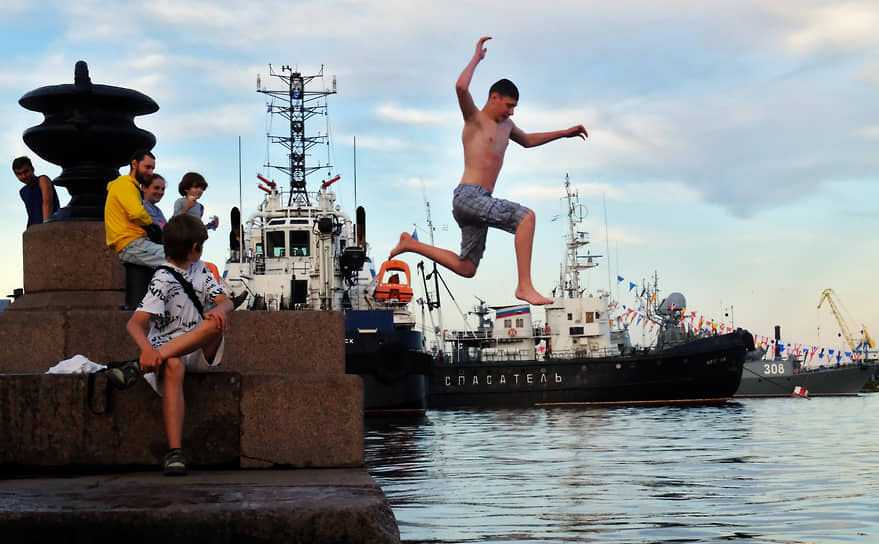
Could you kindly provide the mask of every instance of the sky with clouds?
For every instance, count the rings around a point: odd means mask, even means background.
[[[461,119],[453,87],[481,35],[493,36],[470,86],[480,107],[491,83],[504,76],[517,83],[521,96],[513,120],[527,133],[585,124],[589,140],[569,139],[529,149],[510,144],[495,195],[524,203],[538,214],[533,273],[538,289],[548,294],[558,280],[563,251],[563,181],[567,173],[590,213],[583,224],[604,264],[587,277],[591,289],[609,288],[625,305],[632,302],[625,286],[658,275],[662,293],[683,292],[691,311],[769,336],[778,323],[788,341],[836,346],[838,328],[827,310],[815,308],[823,288],[835,289],[854,328],[862,323],[879,336],[873,238],[879,227],[879,100],[879,5],[874,2],[635,0],[620,3],[562,0],[537,5],[533,2],[351,0],[186,2],[154,1],[138,5],[92,0],[73,3],[0,0],[3,58],[0,70],[0,143],[8,162],[22,153],[33,156],[38,172],[55,178],[61,169],[38,158],[22,142],[22,132],[42,118],[18,105],[20,96],[42,85],[72,83],[74,62],[87,60],[92,82],[138,89],[158,102],[160,111],[137,119],[137,124],[157,136],[157,168],[174,186],[185,171],[199,171],[207,177],[206,212],[227,221],[229,209],[238,202],[238,140],[242,141],[245,215],[258,204],[255,175],[267,160],[279,161],[281,150],[266,150],[266,97],[256,92],[257,73],[267,82],[268,63],[336,77],[338,93],[329,98],[329,116],[310,120],[307,132],[329,133],[332,145],[312,150],[312,160],[330,164],[343,180],[334,186],[344,211],[365,205],[372,258],[381,262],[403,229],[426,237],[425,202],[429,200],[437,244],[457,251],[461,235],[451,215],[451,193],[462,172]],[[473,280],[444,276],[465,313],[479,296],[494,304],[514,303],[515,265],[511,235],[493,230],[481,267]],[[20,184],[9,171],[7,199],[1,199],[0,297],[21,286],[21,232],[27,219],[16,193]],[[220,238],[207,244],[206,258],[223,263],[227,251]],[[452,325],[461,319],[453,303],[444,310]],[[169,212],[176,195],[171,190],[161,204]],[[308,178],[312,188],[328,175],[317,173]],[[413,267],[421,258],[405,257]]]

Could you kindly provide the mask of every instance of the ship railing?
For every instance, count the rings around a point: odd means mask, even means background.
[[[590,350],[552,350],[551,352],[546,358],[550,360],[555,359],[593,358],[601,358],[619,355],[619,350],[614,347],[606,347]]]
[[[453,341],[487,339],[491,339],[492,337],[491,331],[448,331],[446,334],[446,340]]]

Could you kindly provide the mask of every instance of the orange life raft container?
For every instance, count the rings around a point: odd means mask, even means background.
[[[379,276],[379,283],[375,291],[374,296],[377,300],[384,301],[398,300],[400,302],[410,302],[413,296],[413,292],[410,281],[410,270],[408,266],[405,262],[398,260],[388,260],[381,265]],[[386,274],[392,272],[402,272],[405,276],[405,283],[399,282],[399,274],[393,274],[385,281]]]

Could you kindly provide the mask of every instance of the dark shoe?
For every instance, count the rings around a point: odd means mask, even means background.
[[[187,474],[187,469],[184,455],[182,449],[176,448],[168,451],[164,458],[163,465],[163,471],[165,476],[178,476]]]
[[[138,380],[141,375],[139,361],[133,360],[134,361],[116,362],[109,362],[107,372],[108,381],[115,387],[119,389],[126,389],[132,387]]]

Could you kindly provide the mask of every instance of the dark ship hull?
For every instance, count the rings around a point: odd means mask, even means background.
[[[429,371],[431,358],[423,349],[421,333],[416,330],[394,326],[392,310],[368,310],[358,311],[350,310],[345,312],[346,373],[361,375],[364,385],[364,410],[367,414],[388,413],[423,413],[427,407],[427,375]]]
[[[753,349],[753,338],[746,330],[729,334],[693,340],[667,349],[621,356],[521,361],[476,362],[448,364],[436,360],[431,371],[429,387],[429,408],[546,406],[551,405],[626,404],[700,403],[724,403],[732,397],[741,381],[746,352]]]
[[[879,371],[879,364],[850,364],[835,366],[822,366],[816,369],[794,369],[793,362],[783,361],[759,361],[746,361],[740,386],[735,393],[735,397],[782,397],[791,396],[796,386],[805,388],[810,396],[854,396],[858,394],[866,382]]]

